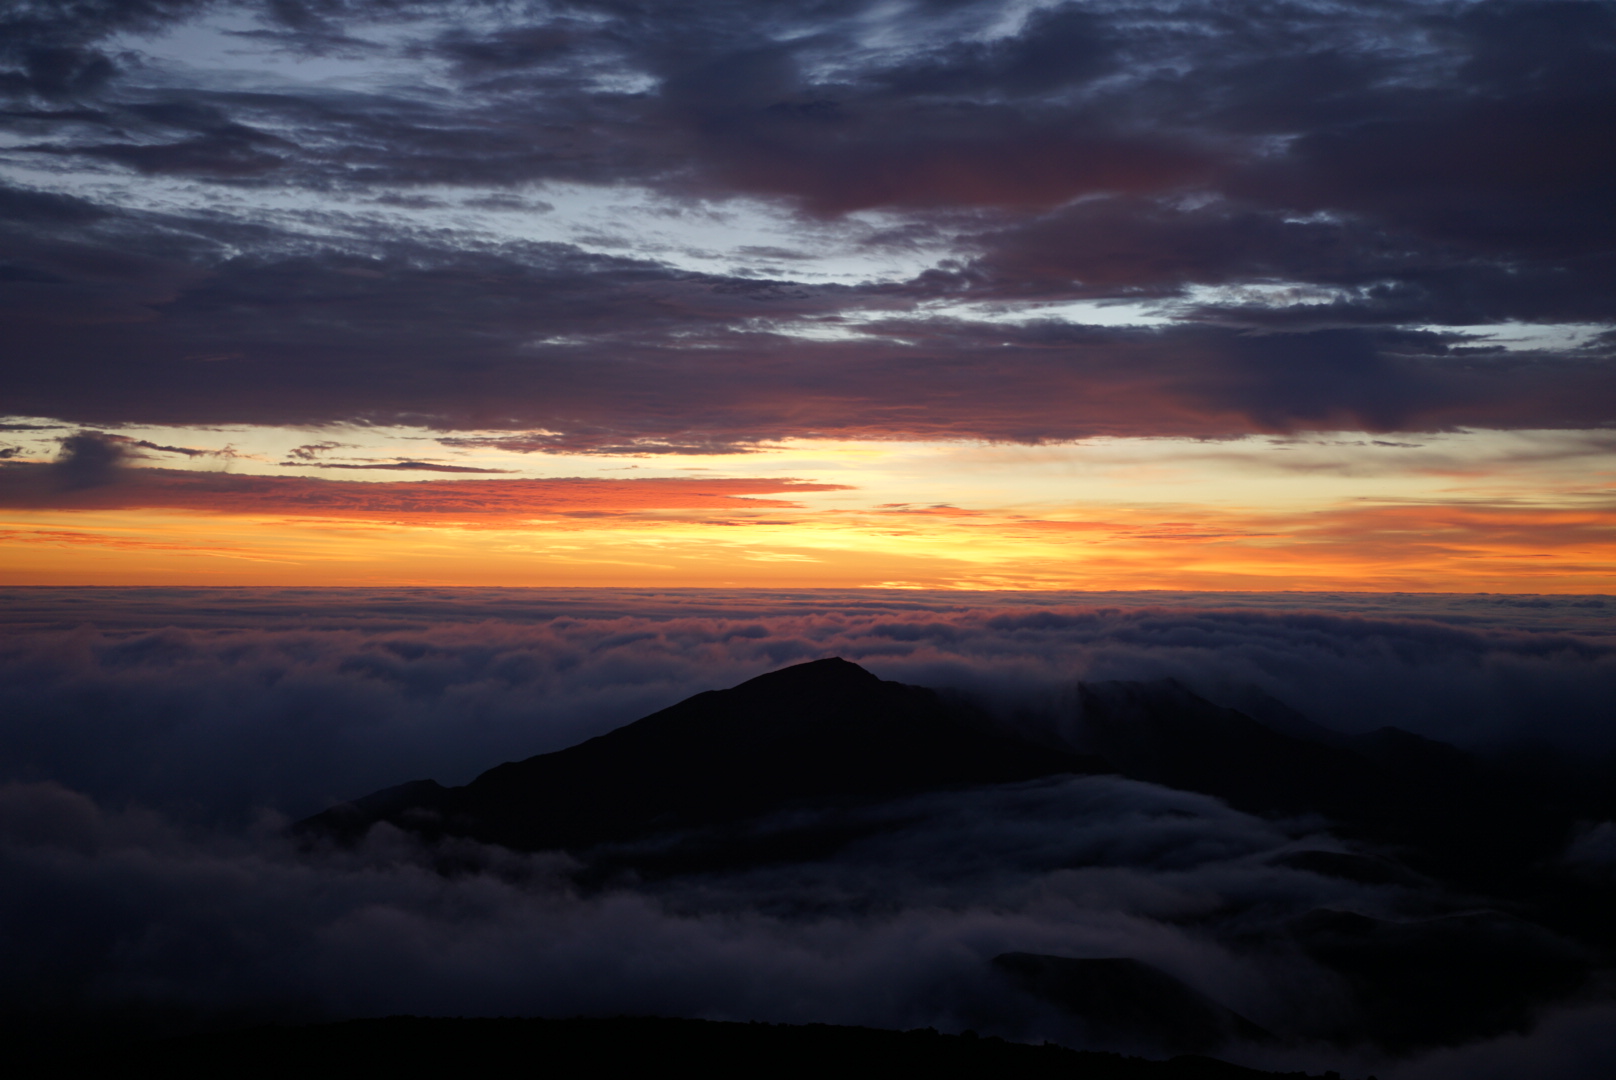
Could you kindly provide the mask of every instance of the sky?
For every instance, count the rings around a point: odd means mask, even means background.
[[[9,0],[0,19],[0,585],[481,586],[1432,591],[1590,594],[1616,588],[1616,4],[1595,2],[981,2],[938,0],[488,2],[392,0]]]

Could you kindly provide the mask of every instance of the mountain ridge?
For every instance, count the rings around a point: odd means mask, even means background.
[[[703,692],[572,747],[494,766],[459,788],[423,779],[385,788],[297,822],[294,832],[350,842],[381,821],[431,839],[456,835],[521,850],[580,849],[666,832],[734,823],[797,806],[852,805],[926,791],[1028,780],[1065,773],[1109,773],[1217,797],[1246,812],[1271,815],[1322,814],[1368,841],[1416,851],[1436,871],[1485,878],[1490,864],[1524,865],[1558,851],[1571,820],[1555,796],[1532,802],[1517,782],[1488,772],[1477,757],[1394,727],[1352,736],[1314,724],[1277,701],[1268,702],[1271,723],[1207,700],[1176,680],[1079,683],[1080,735],[1061,747],[1010,732],[963,698],[945,698],[939,691],[880,679],[855,663],[833,657],[780,668],[728,689]]]
[[[639,720],[566,749],[492,767],[461,788],[447,788],[429,780],[412,781],[333,808],[296,824],[298,832],[352,839],[381,820],[429,837],[463,836],[520,850],[575,849],[656,832],[718,824],[807,803],[854,803],[952,787],[1010,782],[1072,772],[1108,771],[1103,761],[995,731],[985,718],[927,688],[885,681],[845,659],[829,658],[773,671],[726,690],[705,691]]]
[[[462,837],[523,851],[564,849],[579,859],[572,883],[586,889],[827,860],[876,833],[906,828],[905,810],[884,815],[859,809],[911,795],[1085,773],[1106,773],[1212,796],[1243,812],[1328,826],[1348,851],[1294,849],[1269,864],[1376,887],[1421,890],[1428,902],[1381,920],[1320,907],[1252,939],[1304,956],[1337,974],[1351,1005],[1324,1038],[1366,1037],[1398,1052],[1524,1030],[1539,1007],[1574,994],[1616,951],[1608,916],[1616,888],[1556,862],[1584,804],[1461,750],[1390,727],[1358,736],[1332,732],[1275,708],[1285,731],[1210,701],[1174,680],[1080,684],[1081,735],[1063,751],[996,729],[988,714],[926,688],[885,681],[846,660],[832,658],[779,669],[726,690],[707,691],[574,747],[496,766],[458,789],[423,780],[384,789],[297,823],[302,836],[350,841],[384,821],[426,839]],[[1023,992],[1104,1028],[1185,1049],[1265,1038],[1265,1032],[1132,959],[1027,954],[996,963]],[[442,872],[465,869],[443,848]],[[1133,1005],[1101,1007],[1119,994]]]

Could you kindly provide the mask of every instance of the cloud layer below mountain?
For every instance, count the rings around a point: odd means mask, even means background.
[[[228,590],[18,590],[9,593],[0,676],[5,917],[30,933],[10,936],[2,991],[15,1012],[78,1017],[146,1010],[294,1017],[390,1013],[651,1013],[977,1030],[1090,1045],[1094,1036],[997,979],[985,961],[1009,950],[1145,959],[1262,1024],[1290,1031],[1318,1030],[1342,1008],[1337,978],[1298,954],[1235,949],[1230,939],[1321,906],[1390,915],[1428,904],[1417,886],[1358,884],[1272,864],[1287,851],[1341,848],[1321,821],[1261,821],[1205,797],[1109,777],[1045,781],[955,796],[926,796],[875,811],[888,828],[828,861],[579,892],[564,855],[521,856],[462,844],[459,874],[444,878],[414,841],[381,826],[358,852],[298,853],[280,833],[289,816],[424,774],[459,783],[494,763],[568,745],[683,698],[803,659],[842,654],[889,678],[974,692],[1012,722],[1035,726],[1061,716],[1077,679],[1175,677],[1236,705],[1254,686],[1344,731],[1391,723],[1485,749],[1539,739],[1594,755],[1611,753],[1616,656],[1601,598],[1269,596],[1122,595],[1066,598],[899,593],[795,594]],[[1304,1044],[1235,1051],[1256,1065],[1371,1068],[1383,1076],[1467,1076],[1481,1050],[1454,1050],[1397,1064],[1367,1050]],[[1556,1015],[1496,1051],[1578,1078],[1601,1051],[1602,1005]]]

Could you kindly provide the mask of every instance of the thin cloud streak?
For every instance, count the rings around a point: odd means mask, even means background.
[[[550,515],[610,515],[649,510],[778,508],[796,506],[790,500],[759,498],[770,494],[840,490],[843,486],[786,479],[719,478],[693,479],[654,478],[615,480],[578,477],[532,480],[363,482],[219,472],[203,472],[121,467],[117,456],[84,434],[53,464],[12,463],[0,472],[0,508],[73,511],[154,509],[203,511],[221,514],[284,514],[328,517],[397,518],[427,522],[486,516],[523,518]],[[501,470],[412,463],[336,466],[340,468],[425,469],[458,472],[497,472]]]

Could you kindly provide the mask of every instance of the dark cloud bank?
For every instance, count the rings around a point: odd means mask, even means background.
[[[1335,427],[1372,430],[1601,425],[1616,419],[1610,348],[1616,280],[1616,168],[1607,129],[1616,104],[1616,6],[1606,2],[1054,4],[1008,26],[1001,3],[676,3],[461,4],[328,2],[243,4],[86,2],[8,5],[0,29],[7,159],[36,179],[0,189],[0,307],[8,410],[84,423],[313,423],[362,419],[537,432],[540,447],[735,447],[785,435],[904,435],[1039,440],[1098,434],[1213,434]],[[814,230],[837,230],[840,251],[937,250],[930,270],[887,284],[806,285],[792,279],[790,253],[744,244],[762,268],[730,274],[680,271],[634,235],[597,248],[502,239],[439,219],[368,218],[352,206],[547,206],[527,184],[630,185],[666,198],[668,214],[697,216],[758,199]],[[388,73],[361,90],[283,80],[254,87],[169,74],[138,56],[143,36],[234,13],[236,40],[308,60],[372,61]],[[1152,329],[941,317],[918,304],[1081,300],[1160,301],[1175,318]],[[1586,343],[1507,351],[1460,329],[1508,322],[1588,325]],[[98,170],[99,188],[39,183],[37,169]],[[858,331],[854,340],[807,339],[789,332],[803,318]],[[305,199],[297,211],[251,210],[258,192]],[[181,191],[163,202],[119,198],[120,185]]]
[[[434,851],[385,824],[354,849],[301,850],[284,832],[287,822],[336,801],[424,775],[458,785],[490,765],[566,746],[689,696],[801,661],[842,654],[886,678],[967,691],[1022,731],[1056,730],[1073,709],[1077,680],[1176,678],[1212,700],[1257,709],[1265,693],[1342,732],[1396,725],[1508,761],[1560,747],[1593,769],[1616,751],[1616,657],[1603,598],[1268,596],[967,597],[935,594],[574,594],[548,591],[30,590],[8,591],[0,663],[4,907],[6,1012],[39,1023],[87,1015],[148,1028],[211,1019],[308,1018],[387,1014],[655,1014],[981,1030],[1032,1041],[1115,1046],[995,976],[988,959],[1005,952],[1142,959],[1291,1042],[1234,1046],[1225,1053],[1264,1067],[1326,1067],[1395,1077],[1598,1077],[1611,1059],[1611,1009],[1597,982],[1541,1012],[1527,1029],[1394,1057],[1370,1043],[1327,1041],[1351,997],[1340,973],[1264,935],[1322,908],[1400,923],[1450,915],[1500,949],[1583,949],[1527,937],[1488,903],[1414,876],[1323,873],[1299,852],[1366,850],[1317,816],[1256,817],[1206,796],[1113,776],[1081,776],[898,800],[855,813],[872,830],[826,859],[594,884],[566,854],[518,854],[457,840]],[[1588,820],[1559,860],[1592,881],[1612,873],[1611,825]]]

